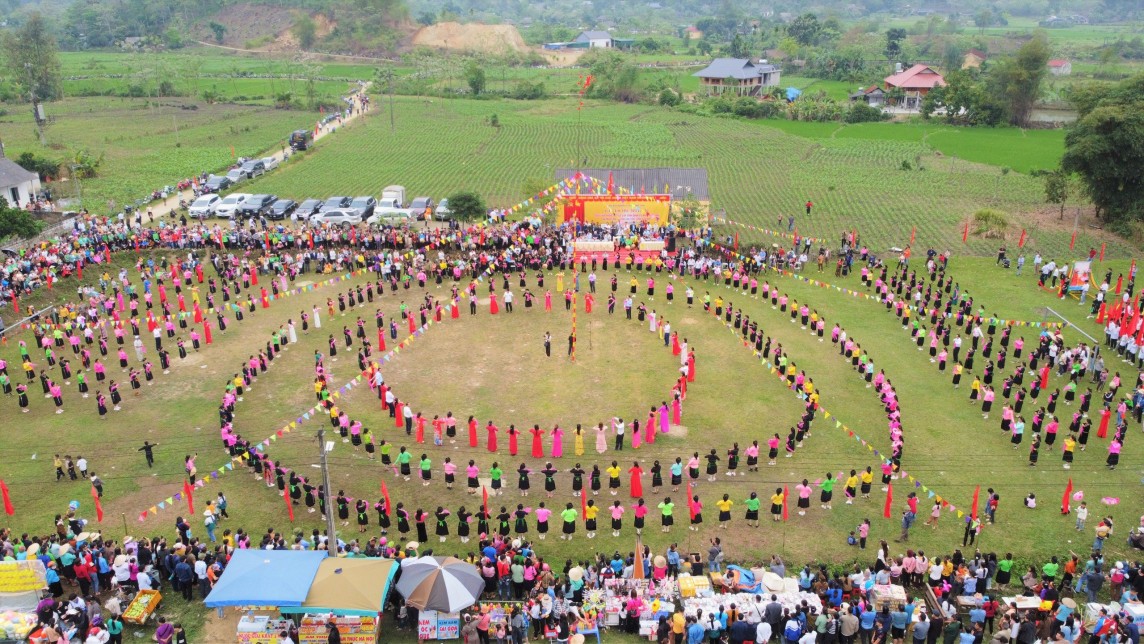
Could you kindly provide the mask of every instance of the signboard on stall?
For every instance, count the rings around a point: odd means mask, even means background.
[[[441,640],[460,639],[460,613],[442,613],[431,610],[423,610],[418,613],[418,640]]]
[[[325,644],[328,640],[328,634],[325,624],[331,621],[338,626],[342,644],[375,644],[377,640],[377,619],[373,616],[322,616],[310,615],[303,619],[299,632],[299,644]]]

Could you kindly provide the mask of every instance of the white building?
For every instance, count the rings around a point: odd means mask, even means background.
[[[41,190],[40,180],[37,174],[27,170],[7,158],[0,158],[0,193],[10,206],[17,207],[25,207]]]
[[[587,43],[588,48],[610,48],[614,46],[613,39],[608,31],[584,31],[575,38],[574,42],[579,43]]]

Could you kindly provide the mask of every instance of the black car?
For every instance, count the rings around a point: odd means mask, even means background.
[[[277,199],[276,195],[261,194],[257,194],[251,196],[240,205],[236,211],[236,215],[243,217],[256,217],[267,213],[270,207]]]
[[[351,199],[352,198],[343,196],[329,197],[323,204],[322,210],[330,210],[350,207]]]
[[[301,220],[309,220],[310,216],[320,211],[323,207],[323,201],[316,199],[306,199],[298,206],[294,213],[294,219]]]
[[[373,215],[376,205],[376,199],[371,196],[354,197],[349,206],[356,211],[362,216],[363,220],[368,218]]]
[[[282,198],[273,202],[266,214],[267,218],[271,220],[283,220],[296,210],[298,206],[293,200]]]
[[[211,175],[203,185],[201,189],[202,193],[218,193],[232,186],[233,182],[225,176]]]

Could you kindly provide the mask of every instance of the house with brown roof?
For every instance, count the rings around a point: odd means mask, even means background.
[[[743,96],[759,96],[764,87],[776,86],[780,84],[781,69],[774,65],[761,61],[757,64],[748,59],[716,58],[707,67],[692,75],[700,79],[700,87],[707,95],[731,93]]]
[[[856,92],[850,94],[848,99],[852,102],[856,102],[861,101],[871,106],[882,106],[885,102],[885,93],[879,86],[874,85],[869,87],[860,89]]]
[[[888,93],[898,88],[905,96],[899,104],[907,109],[916,109],[920,107],[921,101],[928,92],[935,87],[946,85],[942,75],[929,66],[922,64],[917,64],[908,69],[889,76],[884,79]]]
[[[978,49],[970,49],[964,55],[961,69],[979,68],[987,59],[986,53]]]

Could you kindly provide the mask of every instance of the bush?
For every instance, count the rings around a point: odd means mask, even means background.
[[[658,95],[658,105],[670,107],[678,106],[682,100],[680,95],[674,90],[670,88],[663,88]]]
[[[741,97],[734,102],[733,113],[739,116],[750,118],[758,118],[758,107],[759,103],[756,99],[749,97]]]
[[[785,115],[785,104],[777,101],[767,100],[758,103],[756,108],[757,118],[778,118]]]
[[[901,164],[900,169],[904,171],[913,171],[913,166],[909,160],[903,160]]]
[[[845,122],[850,123],[876,122],[888,119],[889,115],[885,114],[881,108],[872,106],[858,100],[852,104],[845,117]]]
[[[516,85],[511,97],[520,100],[538,100],[546,97],[546,85],[542,82],[538,82],[534,83],[526,81],[522,81]]]
[[[733,113],[734,109],[734,105],[730,99],[721,96],[709,100],[709,105],[713,114],[726,114]]]
[[[974,224],[974,233],[987,238],[1003,238],[1007,229],[1009,224],[1007,214],[1001,211],[994,209],[986,208],[976,211],[973,216]]]

